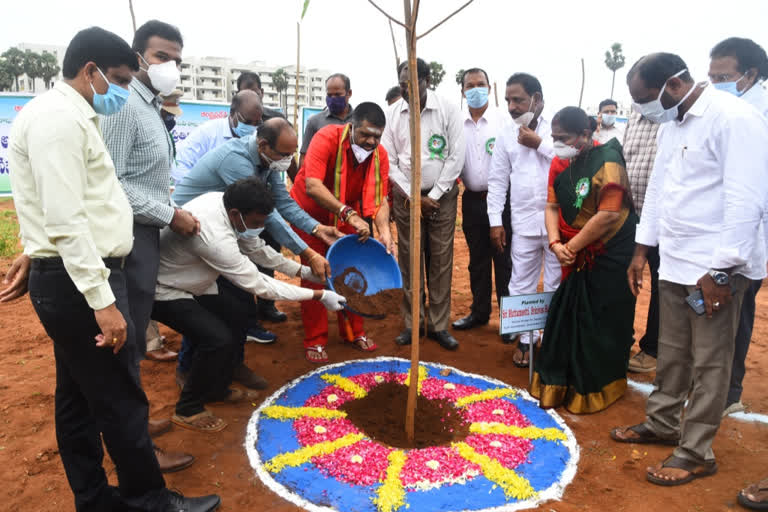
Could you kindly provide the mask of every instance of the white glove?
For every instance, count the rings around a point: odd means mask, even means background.
[[[331,311],[338,311],[342,309],[346,303],[346,299],[342,296],[336,293],[329,290],[324,290],[320,298],[320,300],[327,309]]]
[[[325,279],[314,274],[309,266],[301,265],[299,277],[303,280],[306,280],[318,284],[325,284]]]

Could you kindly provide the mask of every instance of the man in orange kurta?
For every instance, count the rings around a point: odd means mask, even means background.
[[[344,233],[358,235],[363,242],[371,235],[370,219],[377,228],[379,241],[391,252],[394,248],[389,221],[390,213],[386,195],[389,185],[389,160],[385,148],[379,145],[386,121],[383,110],[373,102],[359,104],[353,114],[351,124],[325,126],[314,135],[291,192],[292,198],[311,216],[322,223],[334,224]],[[328,360],[325,348],[328,338],[328,318],[324,307],[319,301],[304,301],[301,306],[305,335],[304,345],[306,358],[312,362],[321,363]],[[349,312],[338,314],[339,331],[344,339],[364,351],[371,351],[378,347],[365,335],[362,317]],[[319,238],[294,228],[302,239],[319,254],[325,255],[327,247]],[[318,289],[323,286],[302,280],[301,286]]]

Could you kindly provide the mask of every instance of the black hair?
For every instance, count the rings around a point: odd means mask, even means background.
[[[326,86],[330,80],[336,78],[340,78],[344,83],[346,93],[347,91],[348,93],[351,89],[351,83],[349,77],[344,74],[340,73],[334,73],[327,78],[325,82]]]
[[[669,78],[682,70],[686,70],[679,78],[683,81],[689,83],[693,82],[687,65],[679,55],[668,53],[653,53],[640,58],[632,67],[627,74],[627,83],[629,83],[636,73],[643,81],[647,88],[661,89]]]
[[[107,69],[126,65],[133,71],[138,71],[139,67],[135,54],[127,42],[117,35],[109,31],[94,26],[80,31],[76,34],[67,47],[63,61],[62,73],[65,79],[74,79],[87,62],[94,62],[106,74]]]
[[[607,106],[614,106],[618,108],[618,105],[616,101],[612,99],[606,99],[602,101],[601,101],[598,108],[598,112],[602,111],[603,108]]]
[[[384,112],[378,104],[371,102],[364,102],[357,105],[353,112],[352,121],[355,126],[359,126],[363,121],[367,121],[377,127],[383,128],[386,124],[386,120]]]
[[[261,79],[257,73],[247,71],[242,73],[238,76],[236,84],[237,86],[237,91],[239,92],[245,89],[250,89],[250,86],[255,83],[260,90],[262,87]]]
[[[180,32],[178,28],[167,23],[157,20],[150,20],[138,28],[135,33],[132,46],[133,50],[142,56],[146,50],[148,41],[151,37],[156,36],[166,40],[179,43],[180,46],[183,47],[183,40]]]
[[[752,68],[757,68],[757,80],[768,78],[768,57],[765,50],[759,45],[753,41],[745,38],[731,37],[717,44],[712,50],[710,54],[710,58],[732,57],[737,59],[739,71],[743,73]]]
[[[564,131],[569,134],[576,134],[581,135],[586,130],[594,131],[591,126],[590,118],[585,111],[578,107],[569,106],[562,109],[555,114],[551,122],[553,124],[559,124]]]
[[[389,102],[390,100],[401,97],[401,90],[399,85],[397,85],[392,87],[388,90],[386,94],[385,101]]]
[[[227,186],[223,195],[223,201],[226,210],[237,209],[243,216],[254,212],[264,215],[268,215],[274,210],[274,201],[264,182],[258,176],[250,176],[239,180]]]
[[[483,73],[485,77],[487,83],[490,85],[490,81],[488,75],[486,71],[480,68],[472,68],[465,70],[463,74],[461,80],[462,84],[462,88],[463,90],[465,80],[467,76],[467,75],[475,73]]]
[[[426,79],[430,78],[430,68],[426,61],[420,58],[417,58],[417,75],[419,80]],[[409,65],[407,60],[400,63],[398,67],[398,77],[403,70]]]
[[[517,84],[521,85],[525,91],[529,96],[533,96],[537,91],[543,97],[543,93],[541,85],[537,78],[527,73],[515,73],[509,77],[506,83],[506,86]]]
[[[590,130],[593,134],[596,131],[598,126],[596,118],[590,116],[589,118]]]
[[[275,148],[280,135],[282,134],[284,130],[291,128],[291,124],[283,118],[278,117],[269,120],[265,122],[260,126],[256,138],[265,140],[271,148]]]

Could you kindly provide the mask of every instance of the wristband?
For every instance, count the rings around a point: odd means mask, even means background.
[[[316,235],[320,227],[320,223],[318,223],[312,230],[310,234],[312,235]]]
[[[560,238],[549,243],[549,249],[552,250],[553,246],[561,243],[561,242]]]

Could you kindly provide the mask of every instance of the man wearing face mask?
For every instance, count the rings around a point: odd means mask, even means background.
[[[661,319],[656,379],[646,407],[647,417],[644,423],[612,430],[611,437],[618,442],[676,445],[673,455],[660,464],[647,469],[646,479],[662,486],[679,485],[717,472],[712,446],[726,402],[741,302],[750,281],[766,277],[765,247],[759,231],[768,190],[764,166],[754,166],[754,162],[768,162],[768,122],[750,105],[705,83],[695,84],[680,56],[660,52],[641,58],[626,75],[635,110],[650,120],[662,124],[659,130],[657,155],[636,237],[637,246],[628,273],[628,285],[637,296],[649,247],[658,245],[660,254],[659,287]],[[699,304],[697,294],[706,314],[695,315],[690,309]]]
[[[138,68],[134,52],[119,36],[95,26],[79,32],[72,40],[63,58],[62,78],[53,89],[31,100],[14,120],[10,135],[9,158],[14,169],[11,178],[25,256],[30,260],[29,293],[37,315],[52,340],[56,369],[55,420],[59,453],[78,511],[135,510],[209,512],[220,504],[218,496],[187,498],[167,490],[148,432],[148,403],[139,378],[136,337],[123,264],[132,247],[133,225],[130,203],[118,181],[113,163],[101,136],[97,114],[108,116],[117,114],[132,94],[128,86]],[[115,465],[119,487],[110,486],[103,465],[103,443]]]
[[[768,58],[764,49],[751,40],[733,37],[720,42],[712,49],[709,76],[714,87],[739,97],[757,109],[768,120],[768,93],[761,83],[768,77]],[[724,414],[743,411],[745,406],[741,403],[742,383],[745,373],[745,363],[751,339],[755,314],[755,297],[762,284],[762,280],[753,280],[745,293],[742,306],[736,338],[736,344],[729,391]],[[763,221],[764,235],[768,234],[768,214],[764,214]]]
[[[182,333],[195,348],[189,373],[176,406],[172,421],[179,426],[199,432],[219,432],[228,424],[207,410],[203,404],[210,402],[251,402],[257,394],[229,388],[232,380],[233,366],[247,327],[248,313],[246,305],[233,290],[239,290],[252,299],[253,295],[267,297],[273,300],[318,301],[327,309],[337,311],[343,307],[344,297],[329,291],[302,288],[265,276],[257,269],[256,263],[275,269],[291,277],[295,276],[318,283],[324,279],[314,276],[311,269],[283,256],[266,245],[258,235],[273,209],[274,201],[264,181],[254,175],[231,183],[223,192],[209,192],[190,201],[184,206],[202,220],[201,236],[188,239],[166,229],[161,236],[161,256],[153,318]],[[235,286],[222,288],[220,275]]]
[[[403,316],[406,327],[394,341],[401,346],[411,344],[411,328],[410,251],[418,251],[426,263],[426,282],[429,299],[428,312],[423,304],[419,311],[428,318],[427,336],[448,350],[458,349],[458,342],[449,331],[453,261],[453,243],[456,222],[458,190],[456,182],[465,160],[465,145],[461,114],[458,108],[430,90],[430,70],[425,60],[417,59],[417,70],[409,70],[407,62],[400,63],[398,74],[402,98],[387,111],[387,121],[381,141],[389,156],[393,201],[393,216],[397,227],[398,241],[398,260],[404,284]],[[410,248],[410,206],[412,151],[421,151],[421,183],[422,247]],[[421,148],[410,148],[410,133],[409,94],[419,94],[421,113]],[[408,91],[409,72],[417,72],[419,91]]]
[[[229,116],[207,121],[194,129],[178,146],[177,164],[172,174],[176,183],[180,183],[184,177],[204,155],[233,138],[243,138],[254,134],[262,122],[262,115],[263,109],[260,97],[254,91],[245,90],[234,95],[231,103]]]
[[[559,284],[561,275],[560,264],[549,246],[544,217],[547,199],[547,182],[550,166],[554,155],[549,117],[543,112],[544,104],[541,84],[534,76],[524,73],[517,73],[508,78],[505,97],[513,123],[508,124],[497,138],[488,179],[488,212],[491,242],[497,252],[511,251],[512,269],[509,284],[509,296],[536,293],[542,266],[544,267],[544,291],[554,291]],[[530,333],[522,333],[519,338],[518,346],[513,358],[514,365],[521,367],[528,367],[528,353],[531,341]],[[511,212],[511,227],[512,231],[511,248],[506,239],[507,234],[502,219],[508,189]]]
[[[159,259],[159,231],[166,226],[185,236],[196,236],[199,232],[199,223],[193,215],[173,205],[170,199],[170,172],[173,162],[173,147],[171,137],[160,115],[161,102],[159,94],[169,94],[175,89],[179,79],[183,40],[177,28],[161,21],[153,20],[144,24],[136,31],[132,45],[139,67],[130,86],[132,92],[124,108],[115,115],[103,117],[100,124],[106,145],[114,162],[118,178],[132,207],[134,223],[133,230],[134,241],[132,250],[125,262],[126,281],[131,315],[136,331],[139,361],[146,356],[146,333],[150,320]],[[161,467],[168,471],[183,469],[192,463],[193,458],[185,454],[159,452]]]
[[[309,117],[302,139],[300,166],[302,166],[311,141],[314,135],[322,128],[329,125],[344,125],[350,122],[353,110],[353,108],[349,103],[349,99],[352,95],[351,84],[349,77],[341,73],[335,73],[326,79],[326,108],[324,111]]]
[[[325,224],[336,224],[344,234],[356,233],[362,242],[372,234],[366,218],[372,218],[379,232],[379,239],[389,252],[394,250],[389,221],[390,210],[387,200],[389,165],[387,152],[379,143],[385,124],[384,111],[376,103],[365,102],[356,107],[350,124],[325,126],[315,136],[290,194],[301,207],[315,219]],[[305,356],[310,362],[319,363],[328,361],[325,349],[328,339],[328,319],[325,309],[316,301],[302,302],[302,316],[305,333]],[[361,351],[372,351],[377,347],[365,334],[362,317],[348,312],[347,316],[339,313],[339,331],[346,342],[352,343]],[[320,254],[325,254],[328,246],[318,238],[299,230],[300,237]],[[322,285],[302,280],[302,287],[321,289]]]
[[[621,142],[624,136],[625,126],[623,123],[617,123],[616,118],[618,113],[616,100],[611,99],[605,99],[599,105],[599,110],[597,122],[598,127],[592,138],[599,143],[603,144],[614,138]]]
[[[487,324],[491,313],[492,279],[492,266],[495,272],[496,297],[498,302],[501,296],[507,295],[511,269],[511,259],[508,251],[497,252],[491,244],[487,210],[488,176],[496,140],[506,123],[510,122],[507,113],[489,103],[490,84],[486,72],[479,68],[473,68],[464,72],[462,79],[462,93],[466,100],[467,107],[464,113],[464,132],[466,143],[466,154],[461,177],[465,188],[462,198],[462,228],[469,251],[469,266],[470,284],[473,297],[470,314],[452,323],[453,329],[464,330]],[[512,234],[510,223],[509,196],[507,191],[502,221],[508,246]],[[503,341],[510,341],[510,335],[504,334]]]

